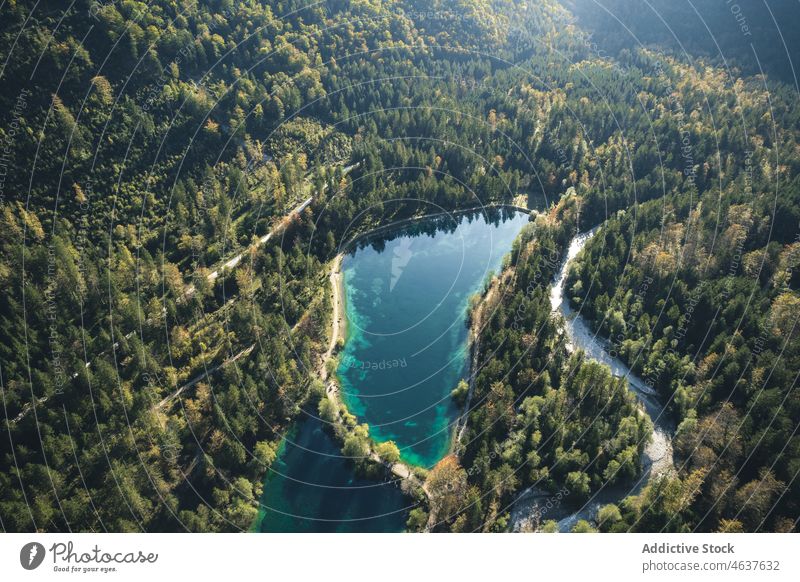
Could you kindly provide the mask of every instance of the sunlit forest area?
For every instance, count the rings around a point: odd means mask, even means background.
[[[772,13],[747,13],[746,30],[724,2],[701,1],[687,19],[683,1],[656,2],[674,27],[657,31],[644,4],[615,0],[602,11],[593,2],[545,0],[75,0],[71,2],[9,0],[0,6],[0,416],[0,525],[4,531],[248,531],[257,517],[265,476],[279,454],[281,439],[305,406],[344,423],[336,432],[344,447],[394,463],[397,451],[377,443],[325,392],[332,318],[330,263],[349,240],[380,225],[424,214],[432,205],[450,211],[492,205],[524,206],[536,210],[499,272],[471,306],[482,325],[466,428],[453,454],[415,473],[422,484],[406,522],[408,531],[507,532],[514,500],[527,488],[569,492],[565,501],[579,506],[605,485],[628,485],[642,473],[641,456],[653,427],[621,379],[568,344],[563,319],[551,307],[550,288],[573,235],[598,228],[565,278],[569,303],[664,403],[674,430],[675,468],[575,526],[575,531],[797,531],[800,508],[800,398],[795,390],[800,361],[800,103],[793,59],[800,55],[797,3],[771,1]],[[365,475],[380,472],[366,455],[352,463]],[[535,529],[552,532],[556,524],[545,516]],[[791,34],[775,36],[777,21]]]

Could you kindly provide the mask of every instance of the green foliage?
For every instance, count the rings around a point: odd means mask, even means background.
[[[427,212],[432,203],[448,210],[541,197],[554,204],[522,234],[504,267],[515,270],[483,332],[479,369],[461,464],[432,470],[443,527],[466,531],[506,529],[507,506],[522,486],[567,487],[583,499],[608,481],[621,485],[635,479],[649,427],[621,382],[580,354],[569,355],[547,290],[573,231],[605,223],[568,278],[571,298],[639,375],[652,379],[679,424],[675,450],[686,463],[681,474],[660,480],[620,505],[623,525],[644,531],[790,529],[798,511],[797,401],[792,372],[800,368],[796,329],[798,262],[795,235],[800,218],[799,106],[789,87],[759,78],[731,79],[712,63],[693,66],[650,49],[624,47],[614,60],[597,57],[560,3],[501,0],[402,0],[390,3],[337,2],[306,7],[264,1],[118,2],[95,3],[79,0],[70,6],[19,0],[3,8],[0,42],[6,60],[0,91],[4,160],[9,160],[0,210],[0,357],[7,443],[0,456],[0,516],[7,531],[212,531],[246,529],[254,518],[265,468],[274,462],[281,436],[304,403],[325,393],[315,376],[329,337],[328,263],[341,244],[376,225]],[[367,434],[348,413],[344,453],[358,459],[368,452]],[[688,130],[696,166],[688,177],[680,144]],[[341,412],[324,396],[318,412],[329,422]],[[286,216],[309,196],[313,202],[299,215]],[[421,528],[422,509],[408,520]],[[222,265],[242,253],[236,267]]]
[[[711,532],[737,521],[745,529],[782,529],[797,511],[788,491],[799,457],[792,446],[779,453],[766,443],[791,443],[791,429],[800,411],[792,396],[793,370],[800,366],[800,343],[793,329],[800,301],[791,272],[797,244],[780,229],[769,230],[771,195],[747,195],[734,171],[724,188],[722,223],[716,211],[706,210],[719,201],[719,192],[708,191],[692,202],[692,196],[680,194],[640,205],[635,213],[622,213],[608,220],[579,256],[569,278],[574,301],[602,334],[612,339],[616,353],[659,392],[678,424],[673,446],[687,477],[700,471],[705,478],[691,504],[665,522],[666,529],[677,529],[686,524]],[[616,459],[613,470],[630,474],[634,452]],[[754,174],[756,192],[768,192],[764,175]],[[796,182],[787,187],[786,200],[795,200]],[[770,500],[779,501],[778,507],[766,506]],[[685,240],[691,228],[692,241]]]
[[[395,442],[393,441],[385,441],[387,442],[378,443],[375,447],[376,454],[385,462],[393,464],[400,460],[400,452]]]
[[[406,525],[409,532],[422,532],[426,526],[428,519],[428,513],[423,509],[418,507],[411,510]]]
[[[464,406],[469,390],[469,385],[466,381],[462,379],[458,384],[451,392],[451,396],[456,404],[460,406]]]
[[[574,526],[571,531],[574,533],[597,533],[598,530],[591,525],[588,521],[584,520],[579,520]]]
[[[614,504],[609,504],[599,508],[597,515],[597,523],[601,531],[610,531],[611,527],[622,519],[622,516],[619,508]]]
[[[332,424],[335,422],[338,416],[338,411],[336,403],[332,400],[326,397],[324,397],[319,400],[318,410],[320,418],[326,422]]]
[[[541,533],[559,533],[558,524],[555,520],[548,520],[543,523],[537,531]]]

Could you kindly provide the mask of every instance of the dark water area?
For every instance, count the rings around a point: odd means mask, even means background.
[[[342,457],[340,446],[324,423],[317,418],[303,413],[303,418],[296,423],[286,436],[282,448],[265,481],[259,516],[254,529],[259,532],[304,532],[308,533],[343,532],[400,532],[404,530],[408,512],[414,505],[413,500],[402,493],[396,481],[386,482],[363,479],[356,475],[354,465],[347,459]]]

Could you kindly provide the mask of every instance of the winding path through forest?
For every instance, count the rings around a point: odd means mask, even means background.
[[[639,377],[632,372],[623,362],[609,354],[606,341],[593,332],[582,316],[571,308],[564,292],[564,285],[572,263],[586,244],[598,232],[596,228],[587,232],[578,234],[570,241],[567,254],[552,286],[550,298],[553,311],[560,311],[564,318],[569,350],[582,349],[588,358],[608,366],[613,376],[624,378],[628,387],[636,396],[640,403],[642,412],[650,417],[654,428],[651,440],[645,447],[642,459],[643,472],[634,484],[627,486],[603,487],[576,511],[565,514],[562,507],[560,512],[549,508],[550,519],[558,519],[559,531],[570,531],[577,521],[592,519],[603,505],[618,502],[630,495],[637,495],[650,480],[674,467],[672,440],[675,428],[664,407],[659,401],[655,392]],[[542,504],[552,500],[553,496],[542,490],[532,488],[523,492],[514,503],[511,514],[512,529],[519,531],[533,526],[535,519],[542,514]]]

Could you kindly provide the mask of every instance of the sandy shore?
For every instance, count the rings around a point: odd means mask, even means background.
[[[332,262],[329,278],[331,284],[332,302],[332,329],[329,344],[320,364],[319,373],[326,386],[326,395],[336,406],[338,410],[345,405],[340,395],[338,381],[335,375],[328,375],[327,363],[334,355],[339,338],[346,338],[345,294],[343,276],[341,269],[343,254],[338,254]],[[402,480],[406,480],[414,486],[419,488],[428,496],[428,492],[423,481],[418,479],[409,466],[402,462],[390,463],[384,462],[374,451],[374,443],[370,442],[369,460],[384,465],[391,473]],[[342,418],[339,414],[336,419],[341,430],[347,431]]]
[[[338,382],[335,376],[328,375],[327,363],[334,355],[339,337],[344,338],[346,332],[344,300],[345,300],[343,277],[341,270],[343,255],[339,254],[333,259],[329,277],[332,296],[332,329],[328,347],[322,358],[319,369],[319,375],[325,384],[327,397],[335,404],[338,410],[343,403],[340,396]]]
[[[329,379],[326,365],[328,360],[332,357],[336,348],[336,343],[340,337],[344,338],[346,329],[345,324],[343,276],[341,270],[343,255],[339,254],[332,260],[331,271],[329,277],[332,295],[332,331],[328,347],[323,356],[320,371],[320,375],[325,382]]]

